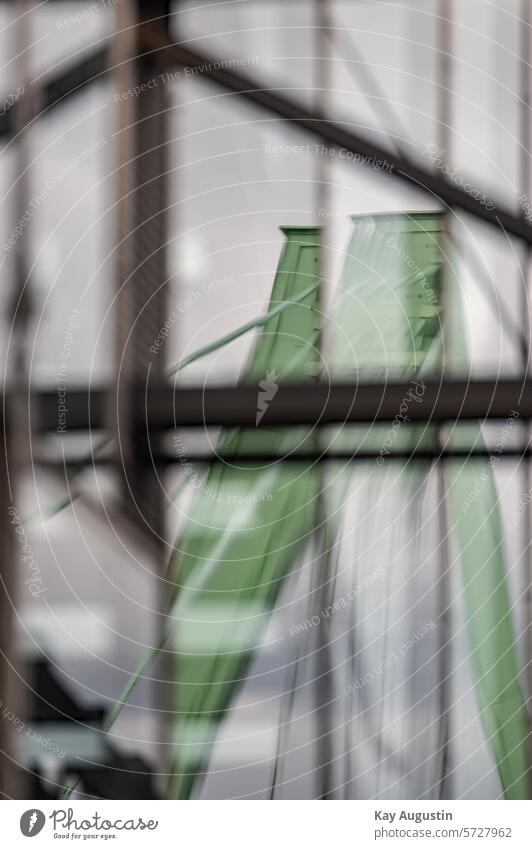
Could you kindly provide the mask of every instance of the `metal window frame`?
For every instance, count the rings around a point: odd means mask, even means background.
[[[223,66],[223,57],[205,54],[173,42],[162,25],[148,21],[138,24],[136,43],[139,51],[132,61],[148,57],[162,68],[188,67],[200,70],[203,77],[252,104],[318,138],[325,144],[367,157],[366,161],[385,160],[390,164],[389,176],[399,178],[438,199],[445,207],[461,210],[506,234],[519,238],[527,245],[532,245],[532,226],[522,217],[513,214],[492,201],[481,203],[453,184],[409,159],[394,154],[367,137],[358,134],[283,95],[258,80]],[[41,109],[33,121],[38,121],[89,85],[107,78],[115,70],[112,63],[114,35],[103,47],[86,55],[74,65],[41,80]],[[498,413],[494,413],[492,384],[488,381],[467,381],[466,397],[452,382],[441,383],[438,402],[434,409],[425,403],[419,412],[419,420],[432,420],[444,409],[446,420],[464,418],[464,410],[473,405],[478,419],[502,418],[510,413],[510,407],[500,408],[501,399],[515,399],[515,381],[498,381]],[[208,398],[210,422],[244,427],[250,420],[249,411],[242,415],[242,397],[246,390],[241,387],[224,387],[219,389],[176,390],[174,402],[182,410],[174,425],[185,424],[196,416],[198,398]],[[282,404],[283,392],[272,410],[292,409],[284,424],[301,423],[301,399],[313,405],[316,421],[323,420],[323,387],[306,384],[295,391],[293,386]],[[372,412],[369,420],[380,420],[384,401],[390,414],[401,390],[389,384],[367,384],[361,396],[361,386],[352,384],[351,395],[356,397],[356,409],[360,410],[361,401],[371,396]],[[22,108],[20,102],[8,108],[0,119],[0,135],[10,136],[13,132],[17,108]],[[328,411],[338,404],[345,406],[345,387],[333,385],[329,387]],[[83,421],[85,430],[91,425],[88,410]],[[161,404],[167,404],[167,394],[162,387]],[[526,401],[520,414],[528,418]],[[357,420],[358,412],[352,411],[350,420]]]

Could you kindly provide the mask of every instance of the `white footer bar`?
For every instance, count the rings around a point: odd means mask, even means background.
[[[326,846],[344,846],[348,849],[364,849],[368,847],[451,847],[455,849],[492,846],[501,849],[529,849],[532,845],[532,802],[472,801],[433,803],[428,802],[302,801],[285,802],[237,801],[197,801],[193,802],[149,801],[36,802],[4,801],[1,808],[2,845],[9,847],[33,845],[39,847],[79,844],[141,847],[224,847],[252,849],[276,849],[298,845],[308,849],[322,849]]]

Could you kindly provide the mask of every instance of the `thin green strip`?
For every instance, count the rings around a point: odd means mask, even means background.
[[[303,291],[296,297],[288,301],[281,302],[281,303],[262,316],[250,321],[217,340],[197,350],[181,360],[166,372],[170,376],[176,374],[188,365],[228,344],[236,339],[252,330],[263,326],[272,318],[276,316],[288,308],[301,302],[318,288],[320,283],[316,282]]]

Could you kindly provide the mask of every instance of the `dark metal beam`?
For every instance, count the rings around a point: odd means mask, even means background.
[[[313,384],[284,384],[279,386],[278,391],[261,421],[260,427],[309,424],[314,425],[392,421],[399,413],[413,387],[412,381],[403,383]],[[532,383],[517,380],[449,381],[425,381],[416,401],[406,402],[408,419],[412,422],[444,422],[450,420],[505,419],[515,410],[521,418],[532,418]],[[142,417],[142,426],[149,426],[150,431],[179,427],[238,426],[255,428],[259,386],[241,385],[236,387],[186,388],[148,392],[139,412]]]
[[[44,78],[42,86],[42,95],[41,112],[46,113],[49,109],[62,104],[68,98],[76,94],[86,86],[98,81],[104,81],[100,79],[105,75],[108,67],[109,45],[108,44],[86,54],[79,62],[62,72],[54,74],[48,78]]]
[[[318,384],[285,384],[280,387],[258,427],[338,424],[393,421],[414,386],[411,381],[398,383]],[[136,417],[138,429],[152,433],[187,427],[236,426],[255,428],[259,387],[254,385],[176,388],[165,386],[145,391],[142,387],[137,394]],[[504,419],[515,413],[523,420],[532,419],[532,380],[488,380],[478,381],[458,380],[430,381],[426,380],[417,401],[407,402],[407,417],[413,423],[464,420],[489,420]],[[86,390],[69,390],[67,397],[66,433],[83,430],[105,428],[105,390]],[[35,393],[31,401],[31,410],[36,432],[55,432],[58,427],[57,393],[53,391]]]
[[[52,109],[64,104],[67,100],[81,91],[87,86],[103,79],[108,67],[109,44],[86,53],[83,58],[74,64],[67,65],[66,69],[60,70],[44,78],[40,82],[38,111],[37,118],[42,118]],[[17,125],[17,111],[22,107],[24,96],[20,99],[5,107],[0,116],[0,137],[8,137],[15,134]],[[3,101],[10,102],[6,96]]]
[[[223,454],[192,453],[178,456],[169,454],[147,455],[141,459],[145,463],[162,468],[180,465],[208,465],[214,462],[227,463],[233,468],[240,468],[248,465],[253,467],[278,462],[288,463],[312,463],[370,461],[382,456],[378,450],[335,451],[333,446],[330,450],[319,452],[300,452],[288,455],[265,453],[239,453],[237,457]],[[468,450],[470,449],[438,449],[414,448],[408,451],[394,451],[384,456],[384,464],[396,461],[468,460],[485,461],[495,457],[501,460],[515,460],[531,459],[532,449],[523,447],[504,447]],[[48,456],[36,454],[31,458],[35,466],[57,472],[66,472],[69,477],[85,467],[116,467],[117,461],[112,458],[95,455],[90,457],[52,458]]]

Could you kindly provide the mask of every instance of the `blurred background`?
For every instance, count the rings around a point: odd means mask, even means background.
[[[512,759],[526,748],[524,735],[503,739],[518,714],[523,727],[532,687],[530,668],[530,462],[528,450],[529,275],[532,209],[530,158],[531,13],[528,0],[181,0],[10,1],[0,3],[2,78],[0,97],[0,297],[4,419],[0,532],[2,538],[0,790],[4,798],[61,798],[67,785],[78,798],[372,798],[469,799],[520,795],[527,774]],[[258,532],[265,566],[285,528],[261,512],[301,475],[301,463],[270,457],[239,476],[210,461],[221,440],[236,433],[232,456],[272,446],[244,439],[250,422],[235,391],[246,376],[275,383],[264,391],[275,412],[276,377],[285,356],[247,374],[246,366],[274,329],[257,321],[289,296],[271,294],[291,240],[316,250],[316,302],[305,302],[316,320],[315,361],[295,376],[318,382],[374,385],[368,403],[378,416],[391,382],[433,379],[451,406],[439,418],[409,396],[407,418],[420,406],[425,417],[389,440],[398,451],[426,450],[424,459],[397,459],[382,469],[375,461],[400,407],[391,401],[381,419],[326,418],[315,443],[299,428],[297,394],[276,421],[279,454],[302,446],[330,458],[304,467],[314,478],[296,511],[312,502],[311,526],[288,553],[267,603],[251,594],[236,615],[230,591],[218,586],[216,608],[174,612],[176,592],[196,580],[192,560],[213,560],[186,541],[211,516],[218,535]],[[499,557],[503,577],[485,578],[486,599],[498,598],[500,617],[475,632],[476,571],[469,583],[451,499],[475,531],[467,555],[486,570]],[[445,393],[445,384],[462,379],[477,387],[481,412],[460,431],[461,403]],[[518,705],[489,731],[493,668],[505,697],[504,664]],[[221,634],[204,623],[256,617],[261,621],[244,646],[238,624]],[[182,655],[204,657],[206,668],[191,681]],[[221,682],[226,687],[206,719],[202,700]],[[502,385],[518,405],[494,406],[493,388]],[[406,303],[421,278],[415,331]],[[246,663],[220,671],[220,659],[241,653]],[[202,693],[184,706],[179,693],[194,683]],[[455,464],[470,477],[457,497]],[[189,787],[176,789],[175,776],[194,775]],[[219,500],[205,507],[212,476]],[[275,531],[264,544],[259,531],[270,523]],[[481,653],[494,640],[493,664]]]

